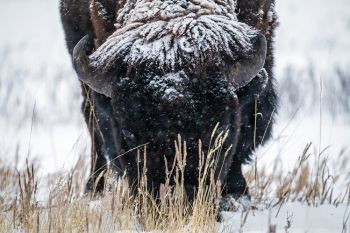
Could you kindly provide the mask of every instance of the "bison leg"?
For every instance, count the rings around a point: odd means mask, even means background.
[[[115,156],[117,147],[115,143],[116,139],[115,134],[115,128],[116,128],[111,116],[111,107],[108,98],[94,92],[84,85],[82,85],[84,102],[83,103],[83,111],[86,123],[90,132],[92,143],[91,153],[92,157],[91,168],[91,174],[86,189],[92,191],[96,186],[96,191],[101,191],[104,187],[104,180],[103,175],[96,184],[97,179],[107,169],[107,158]],[[60,0],[60,13],[65,35],[66,43],[71,56],[74,48],[81,38],[88,34],[96,36],[94,26],[96,26],[96,22],[92,23],[90,12],[90,0]],[[113,161],[114,168],[118,169],[118,161]],[[106,3],[114,0],[101,0],[101,2]]]
[[[251,1],[237,0],[237,11],[239,20],[257,29],[264,34],[267,40],[268,49],[264,67],[266,70],[270,80],[265,84],[254,81],[247,86],[248,90],[244,88],[238,92],[240,104],[242,104],[241,115],[241,124],[239,137],[236,152],[234,156],[234,161],[228,173],[225,192],[236,198],[243,196],[249,196],[247,185],[241,170],[241,165],[250,161],[252,153],[258,146],[263,144],[271,137],[272,127],[277,105],[277,96],[274,87],[274,79],[272,69],[274,63],[273,50],[273,43],[274,31],[278,24],[276,15],[274,11],[274,0],[255,0]],[[252,93],[247,97],[246,93]]]
[[[229,171],[226,183],[226,185],[224,188],[224,195],[230,195],[236,199],[237,199],[243,196],[248,196],[249,198],[249,192],[246,181],[242,173],[242,169],[241,167],[242,163],[238,161],[233,161]]]
[[[242,173],[241,165],[250,161],[253,151],[259,146],[264,144],[271,136],[274,117],[277,104],[277,97],[273,85],[272,79],[270,79],[262,93],[258,96],[254,95],[249,102],[245,97],[246,104],[242,107],[241,114],[241,124],[237,147],[234,157],[234,161],[231,166],[227,176],[225,193],[237,198],[244,196],[249,196],[247,185]],[[259,85],[253,85],[250,87],[255,87]]]
[[[85,92],[84,96],[83,111],[86,122],[91,136],[92,144],[91,153],[92,157],[91,168],[91,173],[86,187],[86,191],[94,191],[99,192],[104,189],[105,180],[103,175],[108,167],[108,160],[115,157],[118,152],[117,151],[118,146],[116,142],[114,133],[116,130],[112,113],[112,109],[109,98],[95,92],[83,85],[83,92]],[[117,172],[120,167],[117,160],[110,163]]]

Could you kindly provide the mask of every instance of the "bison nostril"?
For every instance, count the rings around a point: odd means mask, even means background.
[[[136,138],[134,134],[127,130],[126,129],[122,129],[122,133],[125,140],[133,143],[136,143]]]
[[[122,129],[122,132],[125,138],[135,140],[136,138],[134,134],[129,131],[125,129]]]
[[[133,148],[137,147],[137,140],[134,134],[129,131],[130,130],[122,129],[122,134],[125,142],[129,148]]]

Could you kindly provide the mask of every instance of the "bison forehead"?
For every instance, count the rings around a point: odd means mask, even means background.
[[[175,72],[187,66],[189,70],[197,69],[204,66],[214,66],[218,67],[223,64],[228,60],[234,61],[239,57],[245,54],[249,54],[252,47],[250,39],[256,35],[256,31],[245,24],[238,22],[227,16],[214,14],[206,14],[198,16],[193,14],[188,14],[183,16],[173,18],[166,20],[157,20],[149,22],[135,22],[128,24],[117,30],[91,56],[92,66],[101,71],[100,73],[109,72],[114,69],[122,62],[130,67],[145,67],[159,69],[169,72]]]
[[[205,14],[209,14],[224,15],[232,17],[230,18],[235,18],[234,9],[234,1],[202,0],[135,0],[128,0],[122,9],[118,13],[117,24],[119,26],[135,22],[147,22],[155,20],[167,20],[184,16],[189,14],[193,14],[197,16]]]

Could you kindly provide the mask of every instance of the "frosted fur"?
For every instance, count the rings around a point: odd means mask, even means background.
[[[116,25],[117,29],[90,57],[94,69],[100,72],[108,72],[116,68],[122,62],[132,68],[141,66],[163,70],[167,72],[176,72],[184,66],[188,66],[190,69],[199,68],[203,65],[207,66],[224,64],[223,59],[236,60],[240,54],[250,54],[251,46],[251,38],[255,36],[256,32],[245,24],[238,22],[234,13],[234,5],[223,1],[153,1],[128,1],[118,14]]]
[[[170,102],[174,100],[175,99],[184,98],[184,92],[186,85],[187,82],[189,82],[189,79],[186,74],[182,71],[181,71],[177,73],[170,73],[163,76],[162,77],[158,76],[152,77],[152,78],[149,82],[149,84],[144,88],[148,88],[154,91],[155,96],[156,95],[160,95],[162,99],[167,100]]]
[[[116,27],[123,25],[133,22],[146,22],[154,20],[156,18],[164,20],[172,19],[178,17],[184,16],[190,13],[193,13],[198,16],[205,14],[214,14],[225,15],[233,19],[236,19],[235,12],[234,14],[235,3],[234,1],[220,0],[189,0],[168,0],[164,1],[160,0],[128,0],[123,8],[118,12],[117,22]]]

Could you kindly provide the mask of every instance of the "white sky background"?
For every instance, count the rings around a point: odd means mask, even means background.
[[[277,68],[280,68],[289,63],[301,65],[307,65],[310,59],[321,68],[330,62],[333,64],[340,64],[349,66],[350,58],[349,54],[350,48],[350,1],[346,0],[309,0],[305,1],[301,0],[276,0],[276,10],[279,16],[280,26],[277,32],[276,42]]]

